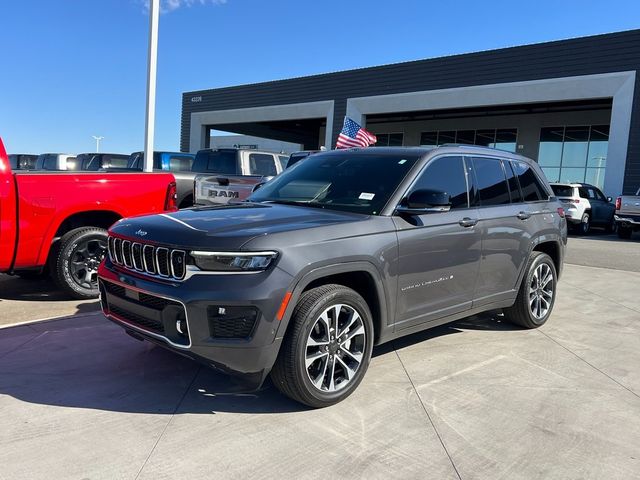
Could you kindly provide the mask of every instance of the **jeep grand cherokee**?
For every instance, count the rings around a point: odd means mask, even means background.
[[[101,302],[106,315],[135,337],[147,339],[260,385],[268,374],[283,393],[309,406],[322,407],[341,401],[356,389],[367,369],[373,346],[402,336],[488,310],[503,309],[506,319],[527,329],[544,325],[552,311],[568,233],[563,209],[536,163],[518,155],[480,147],[453,146],[434,148],[366,148],[317,153],[268,182],[245,202],[121,220],[111,228],[108,244],[109,255],[100,268]]]

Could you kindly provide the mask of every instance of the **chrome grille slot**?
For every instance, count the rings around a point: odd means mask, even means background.
[[[136,270],[140,271],[144,271],[143,259],[142,252],[142,245],[136,242],[132,244],[132,254],[133,266]]]
[[[154,274],[156,273],[155,260],[155,256],[154,247],[150,245],[145,245],[143,248],[143,258],[144,268],[147,273]]]
[[[165,277],[170,277],[169,253],[169,249],[162,247],[157,247],[156,250],[156,262],[158,270],[158,275]]]
[[[114,248],[115,260],[117,264],[123,264],[122,251],[122,240],[118,238],[117,237],[114,241]]]
[[[115,263],[114,248],[113,244],[114,242],[114,238],[112,237],[108,237],[108,239],[107,244],[109,257],[111,261]]]
[[[116,265],[152,276],[181,280],[185,277],[187,260],[186,251],[177,249],[171,249],[167,247],[157,247],[154,245],[141,243],[110,236],[107,242],[109,257],[112,263]]]
[[[133,265],[132,261],[131,248],[131,242],[128,240],[124,240],[122,243],[122,253],[123,259],[125,266],[129,267],[130,269]]]

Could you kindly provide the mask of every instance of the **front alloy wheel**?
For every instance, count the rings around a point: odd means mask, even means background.
[[[349,288],[334,283],[314,288],[302,294],[293,312],[277,359],[271,372],[272,381],[282,393],[299,402],[315,408],[328,406],[342,401],[356,389],[367,370],[373,346],[373,323],[369,307],[361,295]]]
[[[306,347],[305,365],[308,377],[314,386],[321,391],[328,392],[333,392],[343,389],[356,375],[362,362],[366,343],[366,333],[362,319],[356,310],[349,305],[339,304],[328,307],[317,319],[308,336]]]

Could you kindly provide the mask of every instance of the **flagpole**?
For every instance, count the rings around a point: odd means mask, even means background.
[[[147,93],[146,104],[145,137],[144,160],[143,171],[148,172],[153,171],[154,134],[155,122],[156,81],[157,65],[157,51],[158,35],[159,13],[159,0],[150,0],[149,5],[149,13],[150,17],[149,28],[148,62],[147,69]]]

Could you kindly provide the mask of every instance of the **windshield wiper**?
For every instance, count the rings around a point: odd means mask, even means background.
[[[318,202],[300,201],[280,199],[273,199],[271,200],[265,200],[259,203],[271,203],[287,205],[302,206],[307,206],[315,208],[325,208],[325,206]]]

